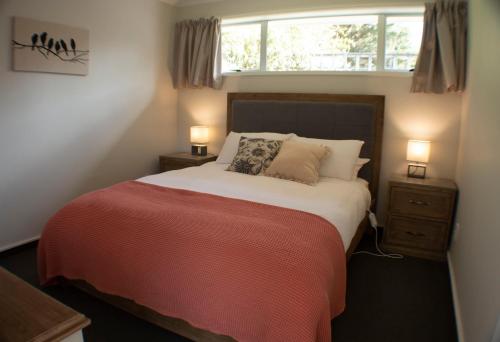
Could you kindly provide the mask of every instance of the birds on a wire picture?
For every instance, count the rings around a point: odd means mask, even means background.
[[[69,50],[67,45],[64,39],[55,40],[55,45],[54,42],[54,38],[50,38],[47,42],[48,32],[44,32],[40,34],[34,32],[31,37],[31,44],[22,43],[15,40],[12,41],[14,47],[18,49],[31,48],[32,52],[36,50],[45,57],[52,55],[58,58],[62,61],[69,62],[74,62],[84,64],[87,62],[88,50],[76,50],[76,42],[72,37],[70,40],[71,49]],[[71,59],[70,57],[70,53],[72,53]],[[64,52],[65,55],[60,55]]]
[[[12,42],[13,56],[13,70],[18,71],[28,71],[83,75],[88,74],[90,52],[89,47],[89,31],[85,29],[77,28],[65,25],[45,22],[26,18],[14,17],[14,29]]]

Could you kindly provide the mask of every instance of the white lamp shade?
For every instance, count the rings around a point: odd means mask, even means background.
[[[428,162],[430,153],[430,147],[431,141],[413,140],[409,140],[407,148],[407,161],[426,163]]]
[[[190,129],[190,140],[192,144],[207,144],[209,140],[208,141],[209,135],[209,130],[207,126],[192,126]]]

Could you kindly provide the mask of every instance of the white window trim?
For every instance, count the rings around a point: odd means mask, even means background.
[[[373,12],[369,11],[363,12],[347,12],[342,14],[338,13],[336,14],[320,12],[322,14],[298,16],[284,16],[264,18],[239,19],[223,20],[222,27],[257,24],[260,24],[261,28],[260,55],[260,66],[259,70],[238,71],[223,72],[222,75],[231,77],[252,76],[276,76],[319,75],[371,76],[409,77],[414,73],[410,71],[402,71],[389,69],[385,69],[385,52],[386,22],[388,17],[419,16],[423,16],[423,8],[414,9],[411,11],[403,11],[399,12],[394,10],[385,12]],[[321,17],[348,16],[359,16],[361,15],[373,15],[378,17],[378,21],[377,26],[378,30],[377,45],[377,63],[375,71],[343,71],[339,70],[311,71],[267,71],[267,44],[268,22],[273,21]]]
[[[261,31],[260,52],[260,72],[266,72],[267,66],[267,41],[268,25],[268,21],[263,21],[261,24]]]
[[[248,77],[267,76],[330,76],[334,75],[343,76],[363,76],[386,77],[411,77],[413,74],[413,72],[407,71],[393,71],[389,70],[379,71],[352,71],[330,70],[324,71],[245,71],[237,72],[233,71],[221,73],[223,77],[243,77],[250,76]]]
[[[377,59],[376,70],[380,72],[385,72],[385,49],[386,27],[386,15],[379,15],[378,18],[377,31],[378,35],[377,40]]]

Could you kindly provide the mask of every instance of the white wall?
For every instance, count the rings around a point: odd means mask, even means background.
[[[468,342],[487,342],[492,341],[495,324],[500,317],[500,212],[499,208],[500,178],[499,140],[500,136],[500,68],[498,64],[500,60],[500,4],[497,0],[470,1],[470,53],[468,87],[464,103],[463,125],[457,177],[460,191],[457,221],[460,225],[460,229],[456,235],[450,253],[450,260],[453,267],[459,318],[464,340]]]
[[[173,8],[156,0],[0,0],[0,160],[0,250],[38,235],[49,217],[65,203],[81,193],[153,172],[157,166],[158,153],[175,151],[177,120],[177,92],[172,89],[167,64],[167,55],[174,21]],[[87,77],[11,71],[10,41],[11,37],[11,20],[12,16],[22,16],[90,29],[90,71]]]
[[[188,127],[193,124],[207,124],[212,127],[212,135],[209,150],[216,153],[222,145],[225,133],[226,117],[226,93],[239,91],[258,92],[304,92],[370,94],[386,95],[386,103],[381,180],[379,193],[378,213],[382,223],[385,216],[387,188],[387,179],[393,173],[406,173],[406,143],[409,138],[428,139],[433,141],[428,175],[435,177],[454,178],[460,126],[461,96],[456,94],[440,95],[409,94],[411,78],[398,76],[358,76],[354,75],[344,76],[334,75],[304,76],[287,76],[237,76],[227,77],[222,91],[206,90],[179,90],[179,123],[178,142],[179,148],[185,150],[189,147],[188,136]],[[322,0],[308,1],[283,1],[279,0],[267,1],[253,1],[228,0],[220,2],[180,8],[178,18],[193,18],[212,15],[230,17],[299,9],[326,7],[331,2]],[[347,6],[346,2],[338,1],[334,4],[338,7]],[[392,5],[409,4],[405,1],[392,1]],[[361,6],[364,2],[358,0],[357,4]],[[364,1],[365,6],[370,3]]]

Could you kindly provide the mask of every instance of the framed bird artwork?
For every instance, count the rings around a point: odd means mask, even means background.
[[[19,17],[14,18],[12,46],[13,52],[13,71],[21,71],[42,72],[81,75],[88,75],[90,54],[89,45],[89,31],[85,29]]]

